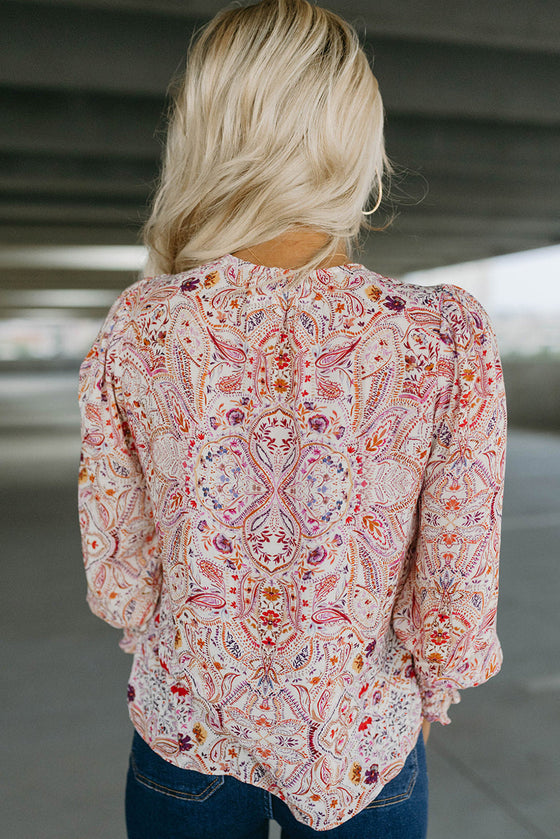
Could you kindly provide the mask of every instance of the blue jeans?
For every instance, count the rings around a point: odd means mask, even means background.
[[[372,803],[343,824],[328,831],[316,831],[297,821],[283,801],[265,790],[243,782],[231,776],[210,775],[176,767],[159,756],[134,732],[126,786],[126,819],[128,839],[267,839],[270,818],[281,825],[283,839],[309,839],[321,836],[333,839],[425,839],[427,831],[428,783],[424,743],[422,733],[400,773],[384,787]]]

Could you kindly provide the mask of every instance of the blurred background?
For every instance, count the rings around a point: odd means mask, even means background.
[[[0,8],[0,476],[3,576],[0,645],[3,653],[4,801],[0,815],[0,836],[9,839],[125,839],[123,797],[131,729],[124,699],[131,660],[117,646],[119,634],[88,613],[76,508],[79,449],[78,368],[116,295],[138,277],[145,258],[138,236],[157,174],[171,77],[181,69],[191,32],[224,4],[213,0],[3,0]],[[556,0],[503,0],[499,3],[392,0],[335,0],[327,5],[357,25],[374,66],[387,111],[386,147],[397,171],[380,221],[397,214],[389,229],[369,235],[357,260],[382,274],[424,284],[452,282],[473,292],[489,312],[498,336],[506,379],[510,426],[504,514],[499,632],[504,649],[503,671],[483,688],[464,692],[449,727],[434,726],[428,750],[431,791],[430,839],[554,839],[560,819],[560,627],[557,574],[560,534],[560,8]]]

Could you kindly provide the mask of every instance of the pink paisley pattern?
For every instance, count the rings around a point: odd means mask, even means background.
[[[80,369],[79,398],[83,426],[78,505],[90,608],[106,622],[125,631],[120,647],[134,655],[128,695],[131,722],[153,749],[172,764],[210,774],[229,774],[274,793],[286,802],[298,820],[319,831],[336,827],[368,805],[400,770],[419,733],[422,717],[447,723],[449,704],[459,701],[458,690],[484,682],[501,668],[501,651],[496,632],[500,528],[506,437],[506,414],[502,373],[494,333],[482,306],[466,292],[454,286],[422,288],[385,278],[356,263],[313,273],[295,290],[284,290],[286,271],[255,266],[228,255],[188,273],[138,281],[119,295]]]

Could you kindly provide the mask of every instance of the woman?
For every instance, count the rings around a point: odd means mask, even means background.
[[[126,794],[129,839],[266,837],[271,817],[282,825],[283,837],[310,837],[329,830],[333,837],[426,837],[427,781],[423,736],[433,720],[447,725],[449,705],[459,701],[458,689],[480,684],[497,672],[502,660],[495,622],[506,425],[503,381],[494,334],[483,309],[472,296],[453,286],[422,288],[385,278],[350,259],[350,248],[380,199],[385,161],[382,98],[354,30],[336,15],[302,0],[269,0],[219,13],[197,37],[170,122],[163,176],[145,232],[150,261],[148,275],[119,295],[79,371],[82,438],[79,503],[89,605],[105,622],[124,629],[121,649],[134,654],[127,699],[134,730]]]

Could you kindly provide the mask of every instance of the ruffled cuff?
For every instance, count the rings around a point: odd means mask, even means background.
[[[422,691],[422,710],[423,718],[430,722],[438,722],[444,725],[450,724],[451,720],[448,715],[448,710],[451,704],[458,704],[460,701],[460,695],[458,690],[454,689],[436,689]]]
[[[125,628],[123,632],[123,636],[119,642],[119,647],[126,653],[134,654],[140,645],[140,639],[143,633],[133,629]]]

